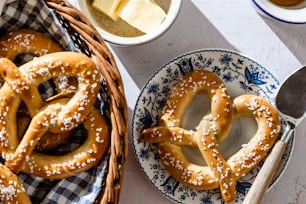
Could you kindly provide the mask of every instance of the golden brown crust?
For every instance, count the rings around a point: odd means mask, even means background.
[[[10,32],[6,35],[0,40],[0,57],[4,57],[9,59],[13,61],[18,55],[27,54],[33,55],[33,57],[36,57],[51,53],[58,52],[62,51],[62,48],[56,42],[52,40],[46,35],[37,31],[30,29],[20,29]],[[76,92],[76,84],[74,78],[70,78],[66,76],[55,78],[56,91],[61,94],[68,94]],[[56,140],[52,140],[52,143],[43,137],[43,140],[40,141],[40,148],[44,147],[46,149],[50,149],[60,145],[60,143],[56,143]],[[67,135],[69,134],[56,134],[58,141],[63,141],[68,138]],[[23,126],[27,126],[26,119],[24,116],[21,121],[17,120],[17,123]],[[17,130],[22,131],[22,128]]]
[[[261,162],[267,155],[271,149],[278,138],[280,131],[280,121],[278,113],[273,105],[263,98],[261,97],[249,94],[245,94],[237,97],[233,99],[234,113],[234,119],[238,118],[242,116],[248,116],[254,118],[257,122],[258,129],[253,138],[236,153],[229,158],[227,162],[231,167],[235,173],[235,175],[239,178],[244,175],[251,170]]]
[[[199,125],[198,132],[198,147],[203,157],[210,168],[219,182],[220,190],[222,197],[225,202],[229,202],[235,199],[236,195],[236,178],[230,166],[223,157],[218,149],[218,144],[215,137],[216,133],[212,126],[212,120],[209,115],[203,118]]]
[[[64,155],[56,155],[56,156],[40,153],[33,151],[23,164],[22,169],[23,172],[45,178],[52,179],[60,179],[69,177],[76,174],[87,170],[91,168],[97,164],[105,153],[108,148],[110,141],[109,132],[106,120],[102,117],[100,112],[92,108],[90,113],[83,123],[84,127],[88,133],[86,141],[77,149],[74,151]]]
[[[14,61],[18,55],[27,54],[33,55],[33,57],[37,57],[42,56],[46,54],[58,52],[64,51],[63,50],[60,45],[51,39],[46,35],[40,32],[30,29],[20,29],[10,32],[6,35],[0,40],[0,57],[4,57]],[[77,82],[72,78],[67,77],[63,76],[53,79],[57,82],[55,83],[57,92],[67,93],[74,92],[76,88]]]
[[[74,52],[59,52],[51,54],[45,55],[25,64],[18,68],[11,62],[7,59],[0,59],[0,72],[6,82],[0,90],[0,100],[1,104],[0,109],[0,128],[3,132],[0,145],[2,156],[6,161],[5,165],[15,172],[21,171],[46,178],[64,178],[88,169],[97,163],[105,152],[109,143],[109,133],[107,124],[104,118],[93,108],[100,85],[101,76],[91,59],[82,54]],[[84,144],[78,149],[66,155],[58,156],[52,156],[35,152],[34,149],[40,138],[48,132],[55,133],[65,133],[70,130],[83,123],[88,132],[88,137]],[[75,94],[70,98],[56,98],[46,102],[41,99],[36,87],[44,81],[59,76],[72,76],[78,79],[78,86]],[[32,119],[20,143],[16,129],[16,113],[22,99],[25,103]]]
[[[204,70],[198,70],[189,73],[182,78],[174,88],[170,96],[165,105],[160,121],[160,126],[173,127],[180,127],[181,121],[184,111],[193,98],[198,92],[203,91],[207,93],[211,100],[211,116],[216,119],[215,130],[219,133],[217,136],[218,141],[222,141],[226,136],[230,129],[231,125],[228,121],[230,121],[232,116],[231,105],[231,101],[224,84],[216,75],[208,71]]]
[[[40,57],[17,68],[13,63],[6,59],[2,58],[0,62],[3,66],[0,69],[0,73],[6,82],[17,95],[19,95],[26,105],[31,116],[35,115],[44,103],[40,96],[37,88],[39,84],[49,79],[64,75],[65,76],[72,76],[77,78],[79,83],[77,91],[65,107],[65,111],[62,111],[58,117],[61,124],[56,124],[56,126],[60,126],[60,128],[53,128],[55,132],[71,129],[76,126],[72,124],[79,124],[88,114],[90,110],[86,109],[86,107],[90,107],[94,104],[100,85],[101,76],[91,59],[82,54],[74,52],[57,52]],[[71,118],[71,122],[65,125],[63,118]],[[71,117],[76,113],[80,113],[80,118],[76,117]]]
[[[197,165],[189,161],[184,154],[182,150],[182,146],[176,145],[169,143],[164,142],[158,144],[158,152],[163,163],[170,174],[184,185],[194,189],[198,189],[202,190],[204,189],[208,190],[217,188],[219,185],[219,181],[214,175],[213,171],[207,166],[203,166]]]
[[[58,44],[53,41],[47,36],[41,33],[34,30],[28,29],[20,29],[9,33],[0,40],[0,57],[5,57],[13,61],[18,55],[23,54],[31,54],[35,56],[41,56],[50,53],[62,51],[62,48]]]
[[[229,202],[236,198],[236,181],[242,176],[258,165],[259,162],[263,160],[270,150],[278,137],[280,130],[280,123],[277,111],[268,101],[258,96],[247,94],[239,96],[231,100],[221,80],[216,80],[217,76],[206,71],[194,71],[178,82],[166,103],[158,126],[146,129],[141,132],[141,137],[147,142],[158,143],[158,152],[164,165],[171,175],[183,184],[191,188],[200,189],[211,189],[219,187],[222,197],[225,202]],[[258,130],[250,142],[226,161],[222,156],[218,149],[218,139],[222,140],[227,137],[232,120],[242,116],[247,116],[255,118],[258,124]],[[199,90],[205,90],[211,98],[211,112],[204,116],[197,127],[197,131],[187,130],[180,127],[181,118],[185,109],[188,105],[192,98]],[[189,161],[185,156],[182,150],[182,146],[191,146],[199,149],[208,166],[197,165]],[[209,87],[207,80],[209,75]],[[201,87],[205,83],[205,88]]]
[[[6,203],[7,204],[11,203],[18,204],[31,204],[31,202],[29,197],[25,191],[23,185],[20,181],[18,177],[5,166],[0,163],[0,199]]]
[[[65,144],[69,141],[74,133],[72,132],[74,131],[66,131],[68,132],[56,133],[46,132],[40,139],[37,143],[35,147],[36,150],[41,151],[47,151],[51,150],[56,149]],[[23,115],[21,114],[17,116],[19,118],[16,120],[17,126],[17,132],[18,138],[22,138],[26,131],[31,121],[31,117],[27,116],[29,115]]]

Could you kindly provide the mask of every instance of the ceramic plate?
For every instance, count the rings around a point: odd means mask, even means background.
[[[182,185],[169,174],[163,165],[156,150],[156,145],[144,142],[139,136],[142,129],[157,125],[162,109],[173,87],[184,75],[193,70],[208,70],[218,75],[223,81],[232,97],[246,93],[251,93],[262,96],[272,102],[273,96],[278,88],[279,84],[275,77],[266,69],[258,63],[251,59],[236,52],[225,50],[210,50],[198,50],[184,54],[170,61],[159,69],[148,81],[145,85],[140,94],[135,107],[132,122],[132,137],[134,150],[140,167],[150,182],[165,196],[176,203],[223,203],[219,190],[197,190],[186,187]],[[228,138],[221,144],[219,149],[224,157],[226,158],[234,153],[254,135],[257,129],[257,125],[254,119],[244,117],[234,121],[232,129]],[[203,107],[203,104],[209,104],[209,97],[204,93],[198,93],[190,103],[186,112],[182,123],[182,127],[192,129],[199,121],[208,107]],[[251,185],[259,170],[261,165],[240,179],[237,184],[237,195],[234,203],[241,203]],[[283,156],[281,165],[273,181],[274,184],[284,170],[293,149],[293,141],[291,140],[284,156]],[[197,150],[185,147],[184,152],[191,161],[195,163],[204,165],[204,161]]]
[[[252,1],[256,8],[259,13],[271,18],[274,19],[284,22],[294,24],[305,24],[306,22],[306,1],[295,6],[287,7],[278,6],[272,3],[271,1],[267,0],[252,0]]]

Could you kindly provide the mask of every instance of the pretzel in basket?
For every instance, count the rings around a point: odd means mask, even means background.
[[[30,29],[20,29],[10,32],[6,35],[0,40],[0,57],[4,57],[9,59],[13,61],[15,60],[17,56],[25,54],[33,55],[35,57],[43,56],[43,55],[51,53],[63,51],[63,49],[54,41],[46,35],[40,32]],[[62,77],[55,78],[56,83],[55,83],[57,91],[63,93],[70,93],[75,91],[75,86],[74,80],[65,76],[60,76]]]
[[[145,141],[150,142],[158,143],[157,149],[163,163],[171,175],[183,184],[191,188],[208,190],[220,187],[220,192],[224,201],[229,202],[235,198],[236,194],[236,181],[242,176],[255,167],[267,154],[275,142],[280,130],[280,124],[277,112],[271,104],[264,99],[254,95],[245,95],[239,96],[231,101],[223,83],[216,75],[204,70],[191,72],[185,76],[178,82],[166,103],[160,120],[158,126],[146,129],[141,132],[141,136]],[[250,142],[227,160],[223,158],[218,149],[218,143],[227,137],[232,120],[244,115],[256,118],[258,125],[258,130]],[[201,90],[205,90],[211,99],[211,112],[203,117],[195,131],[191,130],[186,130],[180,127],[180,123],[184,111],[194,95]],[[182,146],[191,146],[199,149],[208,166],[203,166],[192,163],[187,159],[182,150]],[[226,128],[220,128],[220,123],[225,125]]]
[[[91,59],[82,54],[74,52],[56,52],[58,53],[48,54],[33,60],[17,68],[10,60],[4,58],[0,59],[0,73],[6,82],[0,90],[0,128],[1,132],[0,149],[3,157],[6,161],[5,165],[16,173],[20,171],[46,178],[54,179],[67,177],[88,169],[95,165],[100,159],[105,152],[109,143],[109,135],[107,123],[98,111],[94,109],[93,105],[100,87],[101,76],[95,65]],[[48,132],[59,133],[69,131],[76,127],[83,122],[84,126],[88,133],[87,139],[81,147],[65,155],[52,156],[33,151],[36,144],[43,135]],[[68,76],[77,78],[78,84],[76,93],[70,98],[61,98],[55,99],[50,102],[46,102],[42,100],[37,88],[39,84],[49,79],[60,76]],[[16,113],[22,100],[24,102],[32,119],[29,126],[20,142],[16,130]]]
[[[5,166],[1,164],[0,165],[0,196],[1,200],[5,201],[5,203],[16,203],[31,204],[30,198],[29,197],[25,191],[25,190],[17,175],[12,172]]]
[[[4,57],[14,61],[18,55],[29,54],[35,57],[42,56],[46,54],[62,51],[62,48],[55,42],[43,33],[30,29],[19,29],[14,31],[10,32],[6,35],[0,40],[0,57]],[[46,150],[58,147],[63,141],[67,141],[70,137],[71,133],[63,134],[48,133],[48,135],[42,137],[38,144],[37,149]],[[54,78],[57,92],[63,95],[68,94],[75,92],[75,83],[72,78],[68,78],[65,76]],[[24,113],[19,115],[17,122],[20,127],[18,129],[21,133],[18,135],[23,135],[23,129],[28,126],[28,124],[31,119],[27,114],[24,114],[25,111],[21,110],[19,111]]]
[[[31,54],[35,56],[41,56],[49,53],[58,52],[62,50],[62,49],[58,44],[53,41],[47,36],[41,33],[34,30],[28,29],[19,29],[9,33],[0,40],[0,57],[5,57],[14,60],[18,55],[25,54]]]

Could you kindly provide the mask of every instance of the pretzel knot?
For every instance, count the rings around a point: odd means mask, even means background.
[[[231,99],[222,81],[213,73],[203,70],[191,72],[183,77],[174,88],[165,105],[158,126],[145,129],[141,132],[141,136],[146,142],[157,143],[157,149],[160,156],[161,160],[171,175],[183,184],[191,188],[205,190],[214,189],[220,187],[220,192],[224,201],[229,202],[235,199],[236,193],[236,183],[239,178],[250,171],[263,160],[268,153],[278,137],[280,130],[280,123],[277,111],[269,102],[258,96],[247,94],[235,97]],[[218,144],[224,140],[228,136],[233,120],[242,116],[254,117],[258,125],[258,130],[251,140],[236,153],[227,159],[223,158],[218,148]],[[192,99],[199,91],[206,91],[211,100],[211,108],[210,113],[206,114],[199,123],[195,130],[187,130],[180,127],[184,111]],[[204,158],[208,166],[203,166],[195,164],[189,161],[182,151],[182,146],[190,146],[199,149],[203,158]]]
[[[11,170],[16,173],[20,171],[45,178],[54,179],[65,178],[90,168],[98,162],[105,152],[109,143],[107,122],[94,107],[96,97],[100,88],[101,76],[95,65],[90,58],[82,54],[73,52],[59,52],[39,57],[17,68],[10,60],[3,58],[0,59],[0,72],[5,81],[4,85],[0,88],[0,150],[4,159],[6,160],[5,165]],[[82,123],[88,134],[86,140],[79,148],[65,155],[50,155],[34,151],[35,146],[42,136],[49,132],[54,133],[65,133],[75,128]],[[43,82],[60,76],[76,77],[78,84],[77,89],[75,93],[71,98],[65,97],[56,98],[50,101],[44,101],[41,97],[37,87]],[[23,137],[20,139],[17,134],[16,115],[18,108],[23,100],[32,119]]]

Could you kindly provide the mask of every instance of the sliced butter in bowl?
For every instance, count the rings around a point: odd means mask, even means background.
[[[126,46],[144,44],[150,42],[164,34],[171,26],[174,22],[179,13],[182,2],[182,0],[84,0],[76,0],[77,4],[77,8],[81,10],[96,27],[99,32],[106,41],[112,43],[113,45]]]
[[[119,19],[119,17],[116,13],[116,11],[121,1],[122,0],[94,0],[92,3],[93,8],[101,12],[115,21]]]
[[[116,12],[120,17],[122,19],[134,27],[145,33],[148,33],[152,31],[160,25],[165,18],[166,14],[164,10],[152,0],[122,0],[122,2],[119,6],[117,12]]]

